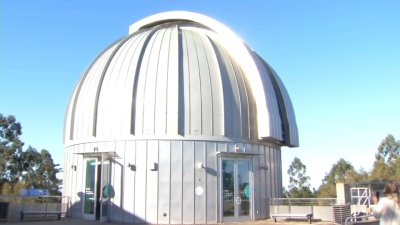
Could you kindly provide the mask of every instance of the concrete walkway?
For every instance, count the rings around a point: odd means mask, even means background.
[[[16,222],[7,222],[4,224],[11,225],[98,225],[102,224],[111,225],[128,225],[125,223],[101,223],[98,221],[90,221],[78,219],[67,218],[63,218],[60,220],[54,219],[48,218],[50,219],[36,220],[28,220],[21,222],[20,221]],[[262,220],[246,222],[229,223],[229,224],[236,225],[244,224],[249,225],[264,225],[262,224],[269,225],[309,225],[308,221],[298,220],[290,220],[292,221],[278,220],[276,223],[271,219],[267,220]],[[322,221],[311,222],[314,225],[331,225],[336,224],[332,222]],[[217,224],[220,225],[227,225],[228,223]]]

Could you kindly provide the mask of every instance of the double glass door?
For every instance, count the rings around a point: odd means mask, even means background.
[[[84,219],[93,220],[98,220],[101,218],[107,218],[107,207],[109,179],[109,174],[110,170],[109,161],[103,161],[103,164],[100,159],[94,158],[85,159],[85,186],[83,202],[83,211]]]
[[[223,158],[221,163],[222,167],[222,177],[222,218],[223,222],[251,220],[251,199],[250,168],[250,160],[246,159],[235,159]]]

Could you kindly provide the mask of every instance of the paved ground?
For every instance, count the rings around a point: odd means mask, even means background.
[[[98,221],[89,221],[76,219],[66,218],[62,218],[61,220],[53,219],[49,219],[43,220],[29,220],[21,222],[6,222],[5,224],[12,225],[97,225],[102,224]],[[288,221],[282,220],[278,220],[276,223],[271,220],[262,220],[247,222],[230,223],[228,224],[237,225],[243,224],[248,225],[264,225],[262,224],[269,225],[308,225],[308,221],[296,220]],[[335,223],[331,222],[317,221],[313,221],[312,225],[332,225]],[[107,225],[127,225],[122,223],[104,223]],[[220,225],[226,225],[225,223],[223,224],[217,224]],[[0,222],[1,225],[5,223]]]

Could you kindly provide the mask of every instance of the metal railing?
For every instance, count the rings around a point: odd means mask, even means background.
[[[336,198],[272,198],[271,201],[271,205],[291,206],[329,206],[334,205],[338,202]]]

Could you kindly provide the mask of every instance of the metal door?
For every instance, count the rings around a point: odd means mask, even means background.
[[[97,200],[97,178],[98,168],[97,170],[98,161],[95,157],[91,159],[85,159],[85,181],[83,203],[83,215],[84,219],[91,220],[95,220],[96,218]]]
[[[221,161],[221,180],[222,212],[222,222],[240,221],[251,220],[251,189],[252,191],[250,180],[250,159],[238,159],[222,158]]]
[[[85,187],[83,201],[83,215],[84,219],[91,220],[100,220],[107,221],[108,200],[109,200],[111,192],[111,186],[109,183],[110,166],[110,162],[105,160],[103,155],[100,162],[98,158],[89,158],[85,159]]]

